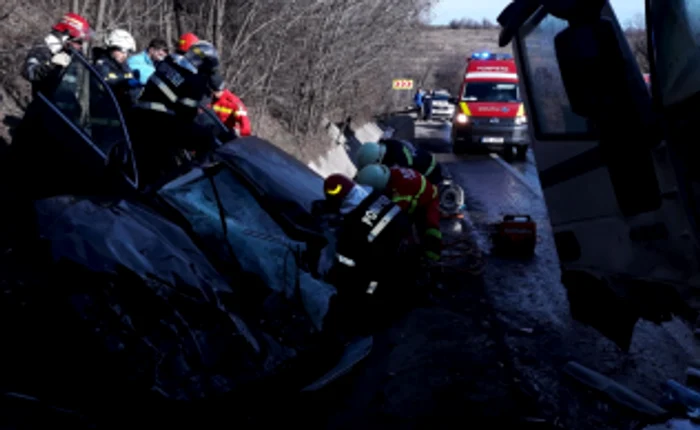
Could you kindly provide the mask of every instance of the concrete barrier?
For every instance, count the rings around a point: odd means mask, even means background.
[[[379,124],[375,122],[370,122],[357,126],[350,126],[347,130],[342,130],[326,118],[321,125],[326,129],[330,143],[329,150],[322,156],[307,165],[320,175],[325,177],[333,173],[343,173],[353,178],[357,171],[353,161],[359,148],[367,142],[376,142],[387,132],[401,139],[413,140],[415,136],[413,119],[407,115],[400,115],[385,119]]]

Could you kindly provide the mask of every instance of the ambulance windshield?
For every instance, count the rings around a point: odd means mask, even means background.
[[[462,100],[476,102],[520,102],[518,86],[516,83],[477,82],[476,82],[467,82],[462,99]]]

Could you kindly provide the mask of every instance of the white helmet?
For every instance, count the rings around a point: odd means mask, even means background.
[[[110,32],[105,39],[105,43],[108,48],[116,48],[121,50],[125,52],[136,52],[136,43],[132,35],[128,31],[120,29],[115,29]]]
[[[369,186],[377,190],[383,190],[387,187],[390,177],[390,168],[381,164],[369,164],[359,171],[355,179],[358,184]]]
[[[381,164],[386,152],[386,146],[380,143],[374,142],[367,142],[360,147],[357,154],[357,168],[361,169],[370,164]]]

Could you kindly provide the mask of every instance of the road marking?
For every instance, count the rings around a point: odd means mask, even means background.
[[[497,154],[493,153],[489,153],[490,157],[497,162],[506,170],[512,174],[517,179],[530,191],[537,196],[541,198],[544,197],[541,190],[531,185],[523,175],[517,170],[504,160]]]

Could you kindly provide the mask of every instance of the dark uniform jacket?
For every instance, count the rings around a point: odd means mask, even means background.
[[[408,214],[381,192],[375,190],[355,208],[345,215],[337,234],[335,283],[340,289],[351,288],[358,294],[364,294],[376,288],[386,288],[393,283],[395,272],[400,264],[398,251],[403,240],[412,235],[412,224]],[[339,281],[342,285],[337,285]]]
[[[35,96],[38,91],[46,93],[50,92],[55,88],[59,81],[60,74],[63,69],[62,67],[51,62],[53,55],[46,41],[42,41],[31,48],[26,57],[22,70],[22,76],[32,84],[32,91]],[[59,41],[58,36],[54,36],[57,42]]]
[[[141,90],[140,82],[126,62],[122,64],[113,59],[107,50],[99,48],[94,50],[95,66],[96,70],[101,74],[105,82],[109,85],[121,106],[129,106],[135,103]]]
[[[406,141],[395,139],[387,139],[380,142],[386,146],[386,152],[382,163],[390,167],[396,166],[410,168],[417,171],[426,177],[433,184],[439,184],[444,180],[441,166],[437,162],[434,155],[430,152],[416,147]]]

